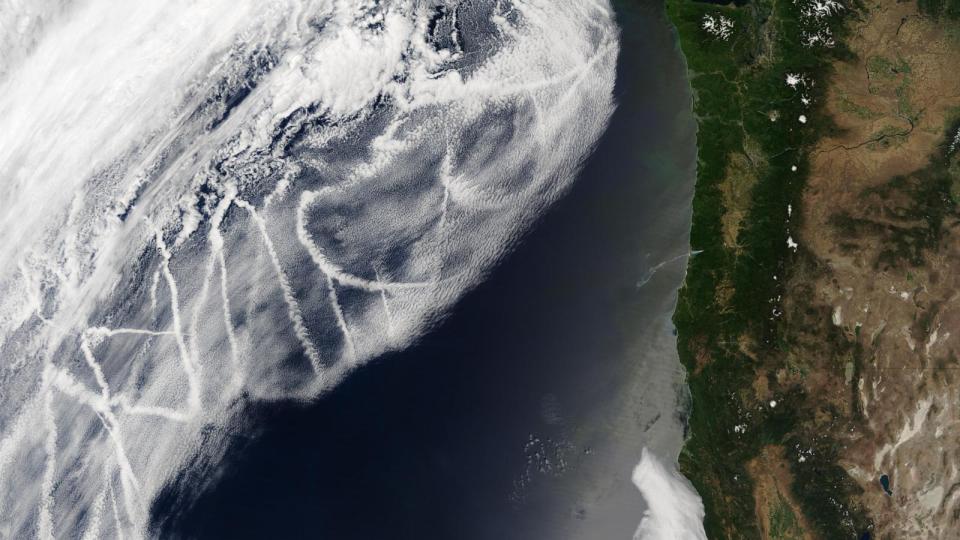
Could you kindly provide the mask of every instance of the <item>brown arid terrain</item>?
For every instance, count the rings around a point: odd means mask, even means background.
[[[960,272],[960,23],[960,0],[754,0],[725,4],[687,0],[668,0],[668,13],[676,24],[690,73],[698,125],[698,166],[690,244],[699,254],[691,260],[674,317],[681,361],[687,369],[692,404],[687,441],[678,462],[704,501],[706,537],[751,540],[960,538]],[[729,31],[716,34],[717,20]]]
[[[750,475],[757,479],[754,489],[754,496],[757,503],[755,511],[764,538],[784,540],[813,540],[812,529],[803,519],[801,510],[791,494],[791,484],[793,480],[783,449],[776,446],[767,446],[758,457],[748,463],[747,469]]]
[[[867,1],[846,42],[852,59],[835,63],[825,105],[837,128],[810,155],[808,182],[794,237],[803,256],[790,277],[783,310],[799,344],[775,379],[785,385],[800,384],[813,399],[806,402],[812,419],[805,431],[813,437],[821,431],[840,443],[836,460],[863,489],[856,498],[875,523],[873,539],[960,538],[960,305],[960,217],[956,212],[957,154],[949,148],[960,117],[960,34],[948,25],[920,14],[916,2]],[[758,508],[777,508],[777,498],[790,507],[789,480],[778,473],[783,454],[771,449],[754,467]],[[885,474],[889,483],[889,494],[880,481]],[[767,528],[773,521],[763,510]],[[789,454],[802,457],[802,447]]]

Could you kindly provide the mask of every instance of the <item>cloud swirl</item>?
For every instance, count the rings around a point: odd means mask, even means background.
[[[216,460],[245,400],[308,399],[318,396],[364,362],[414,341],[497,262],[537,216],[567,188],[612,115],[618,32],[607,0],[268,0],[125,2],[107,0],[0,1],[0,285],[0,537],[148,537],[149,506],[164,485],[198,455]]]

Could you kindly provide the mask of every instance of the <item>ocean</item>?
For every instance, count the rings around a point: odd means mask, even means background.
[[[313,402],[249,403],[244,412],[250,426],[231,434],[228,454],[197,492],[195,477],[172,481],[151,506],[152,531],[162,538],[507,539],[597,539],[633,537],[646,506],[630,476],[645,447],[668,462],[675,460],[682,442],[686,401],[670,318],[685,269],[696,159],[695,128],[684,64],[673,31],[658,1],[616,2],[621,41],[615,93],[618,106],[608,129],[568,193],[537,221],[509,255],[438,324],[409,348],[375,359]]]

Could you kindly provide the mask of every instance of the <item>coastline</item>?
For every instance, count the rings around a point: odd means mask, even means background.
[[[672,467],[683,437],[675,393],[683,381],[670,319],[684,271],[682,257],[688,250],[695,161],[690,97],[673,30],[658,0],[615,3],[623,37],[615,92],[619,104],[609,127],[572,189],[537,222],[511,255],[458,304],[451,316],[408,350],[390,354],[357,371],[329,394],[312,404],[273,404],[252,412],[264,430],[227,458],[219,481],[183,505],[172,496],[159,502],[154,513],[177,516],[170,523],[157,523],[159,532],[189,536],[267,533],[279,524],[294,538],[308,518],[339,538],[368,538],[388,533],[394,538],[631,538],[637,529],[644,503],[630,476],[646,446]],[[283,491],[283,507],[249,508],[258,493]],[[384,509],[374,520],[353,521],[371,506]],[[296,463],[319,463],[306,471]]]
[[[698,128],[697,148],[698,162],[690,248],[701,253],[690,261],[675,315],[680,359],[687,371],[692,403],[686,441],[679,459],[680,471],[692,482],[706,507],[704,525],[708,538],[762,538],[767,525],[759,523],[753,468],[770,445],[799,448],[806,395],[795,387],[781,386],[764,366],[782,362],[792,330],[783,319],[785,284],[806,255],[797,251],[794,236],[800,224],[809,153],[819,139],[833,127],[821,109],[831,63],[843,57],[844,14],[829,13],[815,21],[803,12],[803,3],[749,2],[741,5],[675,0],[666,0],[668,16],[678,31],[693,94]],[[781,457],[777,463],[789,468],[798,492],[780,507],[790,525],[789,534],[832,534],[843,529],[858,537],[870,523],[851,499],[857,491],[830,451],[836,441],[829,440],[808,466],[800,470]],[[799,90],[784,79],[789,72],[801,73],[808,84]],[[813,31],[829,37],[830,42],[801,45]],[[796,525],[812,518],[817,521],[807,528]]]
[[[685,499],[694,489],[675,469],[682,448],[689,400],[683,368],[677,354],[676,332],[672,321],[689,254],[689,237],[696,166],[696,122],[692,112],[692,95],[678,36],[661,2],[614,1],[621,30],[621,54],[628,55],[618,63],[618,97],[632,95],[642,111],[626,115],[636,125],[646,127],[643,109],[669,101],[670,126],[660,124],[662,143],[636,160],[647,170],[631,177],[659,186],[653,191],[662,202],[647,210],[646,222],[659,238],[670,239],[670,249],[645,254],[643,267],[636,277],[637,298],[631,301],[659,314],[653,319],[631,317],[628,321],[633,337],[615,402],[595,412],[587,424],[604,426],[605,434],[595,435],[591,451],[602,456],[603,471],[575,483],[587,510],[568,534],[550,537],[576,539],[611,538],[660,538],[663,523],[676,523],[692,505],[694,516],[698,502]],[[683,519],[683,530],[694,533],[700,524]],[[636,75],[635,71],[661,75],[659,80]],[[656,42],[657,57],[643,52],[651,48],[650,42]],[[649,484],[650,489],[641,488],[640,483]],[[647,501],[655,494],[660,500]]]

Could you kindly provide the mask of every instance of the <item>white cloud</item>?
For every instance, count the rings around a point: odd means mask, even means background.
[[[326,0],[177,0],[157,3],[80,0],[30,3],[0,0],[0,30],[17,29],[0,62],[0,346],[0,534],[143,536],[152,497],[194,456],[214,462],[224,449],[215,436],[199,447],[201,428],[237,422],[235,404],[243,393],[256,399],[310,398],[332,387],[355,365],[411,342],[483,276],[529,223],[566,189],[611,116],[618,38],[609,3],[547,0],[500,2],[493,13],[454,11],[470,23],[446,30],[450,44],[438,50],[426,34],[431,7],[409,0],[355,3]],[[466,52],[456,33],[483,42]]]
[[[703,526],[704,508],[699,496],[685,478],[677,472],[673,466],[665,464],[649,450],[644,448],[640,461],[633,471],[632,480],[641,493],[645,506],[639,527],[634,536],[634,540],[707,540]]]

